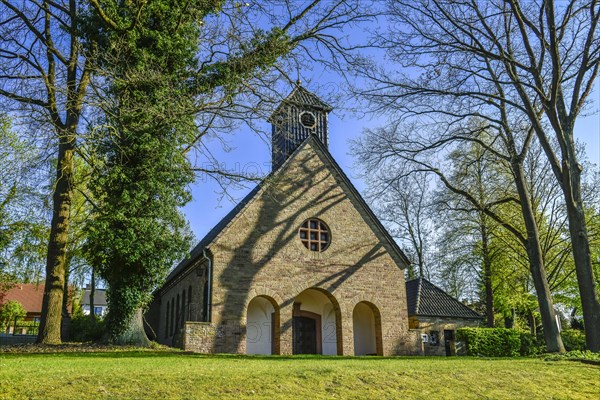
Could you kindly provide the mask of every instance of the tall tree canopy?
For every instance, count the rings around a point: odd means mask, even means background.
[[[450,133],[467,119],[476,116],[495,126],[515,132],[515,143],[517,147],[537,136],[562,191],[569,222],[569,229],[586,327],[586,342],[589,350],[600,351],[600,306],[592,266],[585,214],[581,193],[581,166],[578,160],[573,133],[575,122],[585,108],[600,66],[600,42],[598,32],[600,4],[597,0],[572,0],[560,3],[552,0],[523,1],[515,0],[499,1],[400,0],[387,2],[388,25],[377,34],[373,44],[385,50],[390,63],[384,66],[374,66],[367,63],[358,64],[358,73],[372,82],[372,87],[361,92],[380,110],[390,111],[402,118],[418,116],[423,122],[434,122],[442,135]]]
[[[202,112],[214,115],[212,99],[218,98],[219,107],[228,108],[227,104],[239,96],[240,89],[249,79],[262,71],[269,71],[279,59],[287,55],[304,38],[291,36],[289,30],[320,2],[310,3],[290,17],[289,22],[266,31],[255,29],[251,36],[240,38],[239,48],[229,50],[224,58],[219,49],[226,45],[218,40],[227,40],[210,20],[224,12],[225,3],[221,1],[182,2],[163,0],[140,4],[114,1],[94,1],[84,28],[94,73],[102,78],[103,88],[100,98],[103,128],[96,131],[97,144],[89,147],[93,159],[97,160],[90,184],[95,210],[88,226],[87,251],[95,269],[108,285],[109,310],[107,322],[112,342],[144,344],[146,340],[141,323],[141,310],[147,303],[152,290],[160,284],[175,261],[183,256],[189,247],[190,237],[185,220],[178,209],[191,199],[188,187],[195,177],[186,155],[206,130]],[[212,47],[206,55],[201,49],[208,44],[202,42],[216,30],[217,39],[210,38]]]
[[[50,344],[61,343],[61,324],[67,243],[69,234],[75,146],[84,105],[84,100],[90,80],[90,70],[86,65],[77,30],[77,20],[81,5],[76,1],[55,2],[51,1],[32,2],[28,1],[17,2],[2,0],[0,4],[0,35],[3,41],[0,50],[0,71],[1,79],[0,94],[4,99],[2,108],[30,125],[29,131],[39,133],[39,140],[55,148],[56,170],[52,196],[52,218],[47,249],[45,274],[46,280],[38,341]]]

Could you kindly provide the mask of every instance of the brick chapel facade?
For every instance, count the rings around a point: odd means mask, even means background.
[[[158,291],[146,317],[151,327],[153,337],[160,343],[206,353],[364,355],[418,354],[420,335],[409,328],[404,271],[409,261],[369,208],[328,151],[328,114],[332,109],[299,84],[273,114],[272,173],[243,199],[191,252],[171,273]]]

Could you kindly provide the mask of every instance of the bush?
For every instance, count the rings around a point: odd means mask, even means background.
[[[584,332],[579,330],[571,329],[566,329],[561,332],[561,335],[565,349],[567,352],[576,350],[580,351],[584,351],[586,349],[585,336]]]
[[[545,345],[539,342],[537,338],[532,335],[528,332],[519,332],[521,345],[519,352],[521,356],[531,356],[540,354],[545,351]]]
[[[70,328],[70,335],[72,340],[78,342],[99,341],[105,333],[105,325],[103,320],[95,316],[93,318],[88,315],[77,315],[72,318]]]
[[[560,354],[554,353],[549,355],[544,358],[545,361],[561,361],[565,360],[576,361],[592,361],[596,362],[600,364],[600,353],[594,353],[590,351],[585,351],[575,350]]]
[[[465,344],[467,355],[475,356],[498,357],[512,357],[520,355],[521,344],[520,333],[514,329],[498,328],[462,328],[457,330],[457,340],[464,342]]]
[[[17,301],[13,300],[9,300],[4,304],[0,308],[0,330],[5,331],[10,324],[12,324],[16,317],[24,317],[27,313],[25,309],[22,304]]]

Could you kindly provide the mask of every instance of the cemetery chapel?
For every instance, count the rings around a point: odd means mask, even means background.
[[[328,113],[333,109],[298,83],[289,96],[282,101],[269,120],[272,125],[272,172],[208,233],[183,261],[171,272],[163,286],[158,290],[146,316],[154,338],[161,343],[203,353],[360,355],[384,355],[415,354],[420,343],[420,333],[409,329],[404,271],[409,262],[396,243],[373,213],[328,151]]]

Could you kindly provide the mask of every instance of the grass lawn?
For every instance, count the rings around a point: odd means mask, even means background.
[[[207,356],[165,351],[123,351],[109,352],[34,354],[20,354],[0,353],[0,399],[106,399],[149,398],[153,399],[252,398],[281,399],[295,398],[418,399],[600,399],[600,366],[568,361],[551,362],[538,359],[415,358],[278,357],[226,356]]]

